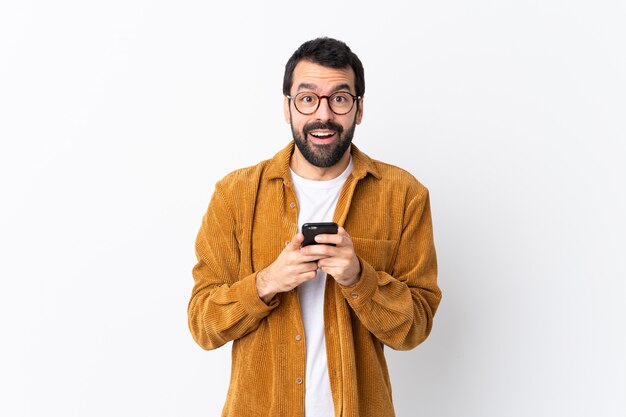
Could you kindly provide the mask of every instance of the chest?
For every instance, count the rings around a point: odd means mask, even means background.
[[[391,272],[392,263],[402,230],[402,208],[404,204],[400,196],[363,186],[350,179],[343,184],[333,210],[332,219],[323,219],[334,221],[345,228],[352,239],[356,254],[378,270]],[[260,184],[257,194],[256,200],[249,214],[252,218],[250,236],[249,260],[252,271],[263,269],[275,260],[286,244],[298,231],[302,196],[297,194],[295,188],[279,182]]]

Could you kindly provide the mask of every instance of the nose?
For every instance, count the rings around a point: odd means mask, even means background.
[[[329,97],[321,97],[319,105],[316,111],[316,115],[317,119],[325,121],[327,120],[331,120],[334,118],[334,114],[330,108]]]

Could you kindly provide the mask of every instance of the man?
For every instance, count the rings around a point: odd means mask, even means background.
[[[286,64],[283,88],[285,120],[291,125],[293,141],[271,159],[229,174],[217,184],[195,244],[198,261],[193,271],[195,282],[188,310],[190,331],[199,346],[212,350],[232,340],[232,372],[230,386],[222,416],[394,417],[390,381],[383,351],[384,345],[401,350],[413,349],[429,335],[441,294],[436,281],[437,269],[427,188],[404,170],[369,158],[351,143],[356,126],[363,117],[364,74],[360,59],[342,42],[326,37],[303,43]],[[303,246],[302,223],[335,221],[339,226],[338,233],[317,235],[318,244]]]

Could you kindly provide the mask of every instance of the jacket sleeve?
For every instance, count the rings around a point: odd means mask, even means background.
[[[268,306],[259,298],[256,287],[256,273],[239,278],[240,254],[235,211],[218,183],[198,233],[195,245],[197,263],[191,271],[195,282],[188,307],[188,324],[194,340],[204,349],[215,349],[230,341],[240,338],[257,329],[262,319],[268,315],[279,303],[276,297]]]
[[[415,347],[427,338],[432,328],[434,315],[441,299],[441,293],[437,284],[437,263],[433,237],[430,207],[428,192],[424,187],[423,192],[413,197],[406,206],[403,220],[402,231],[391,273],[376,270],[358,255],[361,266],[360,281],[354,287],[341,287],[343,295],[364,326],[383,343],[394,349],[401,350],[408,350]]]

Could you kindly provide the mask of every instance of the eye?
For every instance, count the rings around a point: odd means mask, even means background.
[[[337,93],[332,96],[333,103],[334,102],[338,104],[344,104],[349,103],[351,97],[348,94],[344,93]]]
[[[307,93],[302,93],[297,96],[297,99],[300,103],[305,104],[309,104],[314,103],[317,101],[317,97],[313,94]]]

